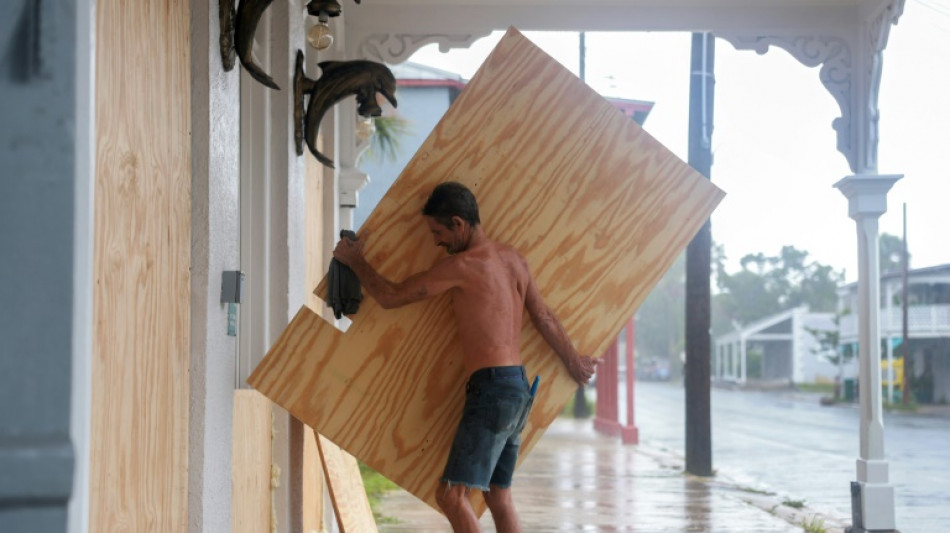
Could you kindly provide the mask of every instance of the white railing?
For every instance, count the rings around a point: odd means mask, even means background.
[[[931,306],[909,306],[908,311],[908,328],[910,337],[950,337],[950,305],[933,305]],[[880,318],[881,336],[898,337],[902,335],[902,311],[900,307],[880,309]],[[840,317],[839,328],[841,342],[853,341],[857,336],[857,314],[852,314]]]

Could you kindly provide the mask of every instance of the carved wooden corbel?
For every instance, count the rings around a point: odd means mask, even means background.
[[[264,12],[273,0],[242,0],[239,5],[234,26],[235,30],[235,46],[237,54],[243,66],[253,78],[264,85],[273,89],[279,90],[279,86],[274,81],[255,61],[252,54],[252,49],[257,26]]]

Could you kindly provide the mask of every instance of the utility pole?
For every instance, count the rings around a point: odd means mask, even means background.
[[[589,418],[591,414],[586,402],[585,385],[579,385],[576,391],[573,413],[575,418],[580,419],[585,418]],[[579,78],[586,83],[585,63],[586,55],[586,42],[585,32],[579,32]]]
[[[910,361],[910,354],[908,348],[908,336],[909,331],[908,316],[908,277],[909,263],[907,239],[907,207],[905,202],[903,208],[902,264],[902,294],[901,298],[902,308],[902,340],[901,349],[903,374],[902,387],[902,402],[905,406],[910,404],[912,382],[911,375],[913,367]]]
[[[585,32],[579,32],[579,78],[586,83],[586,36]]]
[[[711,296],[710,292],[711,258],[711,227],[708,219],[687,247],[686,272],[686,361],[684,381],[686,410],[685,423],[686,472],[700,476],[712,476],[710,380],[711,328]],[[714,37],[709,33],[693,33],[691,51],[688,164],[706,177],[710,177],[712,158],[711,149],[714,85]]]

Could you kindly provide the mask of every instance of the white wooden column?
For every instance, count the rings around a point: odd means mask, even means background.
[[[747,377],[747,342],[745,336],[740,336],[739,346],[740,358],[740,362],[739,383],[746,383]]]
[[[860,524],[854,524],[857,531],[887,531],[895,529],[894,502],[894,491],[888,480],[888,464],[884,457],[884,433],[882,413],[880,334],[880,292],[878,219],[886,210],[886,193],[902,175],[863,174],[846,177],[834,185],[849,199],[849,215],[857,224],[859,274],[858,279],[858,320],[860,401],[860,455],[857,461],[857,483],[860,488]]]
[[[726,377],[731,381],[736,381],[736,349],[737,347],[734,342],[729,342],[729,352],[726,354],[729,359],[729,366],[726,370]]]
[[[337,135],[337,159],[336,163],[339,169],[339,228],[344,229],[354,229],[354,212],[358,204],[358,194],[370,181],[369,175],[357,167],[360,155],[369,147],[369,139],[361,137],[357,126],[362,119],[357,112],[357,104],[355,98],[349,97],[338,103],[338,109],[336,129]]]
[[[791,352],[790,356],[791,372],[792,381],[795,383],[801,383],[805,381],[804,368],[804,363],[799,353],[803,348],[803,338],[807,333],[804,329],[804,321],[806,312],[806,308],[800,307],[794,310],[791,319],[792,323],[791,332]]]
[[[740,336],[740,340],[735,343],[735,381],[739,383],[743,382],[743,378],[744,348],[744,342]]]
[[[731,361],[730,376],[733,382],[740,382],[740,373],[741,358],[740,360],[741,345],[741,341],[735,341],[730,348],[730,359]]]
[[[725,345],[718,345],[715,352],[716,356],[715,361],[715,378],[720,381],[722,380],[723,376],[723,358],[725,350]]]

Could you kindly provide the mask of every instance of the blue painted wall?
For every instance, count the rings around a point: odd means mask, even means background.
[[[448,109],[451,103],[455,90],[448,87],[399,87],[397,91],[398,108],[396,113],[408,121],[410,131],[407,135],[400,137],[397,157],[395,161],[380,158],[364,152],[359,167],[370,176],[370,183],[359,193],[359,204],[354,213],[354,226],[358,229],[376,206]]]

